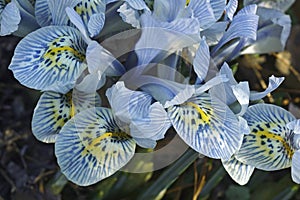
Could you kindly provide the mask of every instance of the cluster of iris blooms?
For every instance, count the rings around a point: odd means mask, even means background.
[[[280,1],[244,0],[242,5],[238,5],[238,0],[175,0],[63,0],[14,0],[10,1],[0,0],[1,36],[13,34],[24,38],[17,45],[9,68],[20,83],[30,88],[43,91],[32,117],[32,130],[35,137],[42,142],[55,143],[55,154],[62,172],[70,181],[83,186],[94,184],[113,174],[128,163],[135,153],[137,147],[154,149],[158,140],[163,140],[167,131],[172,127],[185,143],[200,154],[215,159],[220,159],[224,167],[234,181],[242,185],[247,183],[255,168],[270,171],[291,167],[292,180],[300,184],[300,122],[289,112],[278,106],[261,102],[261,99],[274,90],[283,82],[284,78],[271,76],[266,90],[261,92],[251,91],[247,81],[237,82],[230,67],[227,63],[243,54],[259,54],[279,51],[283,50],[291,28],[291,18],[284,12],[293,4],[293,0]],[[105,95],[99,96],[99,91],[104,91]]]

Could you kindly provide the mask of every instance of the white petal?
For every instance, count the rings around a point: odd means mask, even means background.
[[[258,100],[263,98],[268,94],[275,90],[275,89],[279,87],[279,85],[283,82],[285,78],[284,77],[280,77],[278,78],[273,75],[269,78],[269,82],[268,86],[265,91],[261,92],[252,92],[250,95],[250,99],[251,101]]]
[[[245,164],[239,161],[233,156],[230,160],[224,161],[226,160],[222,160],[222,163],[225,169],[233,180],[238,183],[238,184],[243,185],[247,184],[255,168],[255,167],[248,165]]]

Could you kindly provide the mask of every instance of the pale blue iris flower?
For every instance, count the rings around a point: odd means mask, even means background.
[[[268,171],[278,170],[291,167],[293,181],[299,184],[300,182],[300,168],[299,164],[300,154],[299,147],[300,121],[295,119],[293,115],[279,106],[268,104],[257,104],[249,107],[247,111],[243,116],[246,120],[251,131],[250,133],[244,136],[243,143],[241,147],[230,160],[226,161],[222,160],[223,166],[232,178],[234,180],[241,185],[247,184],[255,168]]]
[[[66,9],[73,23],[78,27],[79,31],[75,28],[68,26],[49,26],[43,27],[27,35],[17,46],[9,68],[13,71],[15,77],[24,85],[31,88],[44,91],[53,91],[61,93],[66,93],[76,86],[78,90],[90,93],[94,92],[104,84],[106,75],[118,76],[124,73],[124,68],[112,55],[112,54],[95,41],[89,37],[87,31],[81,18],[73,9]],[[95,87],[86,86],[92,82]],[[100,22],[104,24],[105,21]]]
[[[34,8],[31,2],[27,0],[11,0],[13,1],[0,0],[0,36],[3,36],[13,34],[17,36],[21,36],[22,37],[35,30],[39,27],[34,16]]]
[[[98,0],[36,0],[35,7],[26,7],[16,0],[6,5],[5,1],[0,1],[1,34],[9,34],[21,30],[22,12],[34,13],[41,28],[28,34],[18,45],[9,68],[24,86],[44,91],[35,109],[32,121],[33,133],[37,139],[47,143],[55,142],[55,154],[62,171],[68,179],[79,185],[91,185],[111,175],[128,163],[135,153],[136,145],[146,148],[155,148],[158,141],[164,138],[166,133],[172,126],[185,143],[204,156],[216,159],[221,159],[226,170],[239,184],[245,184],[249,179],[254,169],[275,170],[291,166],[293,180],[299,184],[300,136],[300,121],[279,107],[266,104],[249,105],[251,101],[260,100],[279,86],[284,78],[269,77],[269,86],[262,92],[251,91],[247,81],[238,83],[226,62],[233,59],[242,53],[258,53],[281,50],[284,46],[290,30],[290,18],[283,14],[287,7],[279,3],[268,8],[262,1],[258,1],[260,6],[250,4],[254,1],[243,1],[247,6],[237,12],[237,0],[209,0],[205,1],[187,0],[154,0],[153,9],[148,8],[144,0],[127,0],[123,1],[109,0],[104,1]],[[101,31],[111,18],[106,18],[107,5],[118,11],[125,24],[129,25],[137,31],[138,39],[131,41],[133,48],[126,61],[122,63],[115,58],[118,53],[108,50],[97,41],[106,37]],[[197,47],[188,61],[192,66],[188,77],[182,76],[178,60],[184,49],[192,46]],[[101,101],[96,92],[106,83],[106,76],[121,77],[105,92],[111,109],[100,107]],[[196,83],[190,84],[191,73],[196,75]],[[272,45],[262,45],[261,41],[274,43]],[[266,146],[267,141],[273,145],[271,149]],[[273,161],[273,155],[283,159]],[[8,17],[8,9],[15,14]],[[275,152],[275,148],[280,148],[281,152]],[[126,26],[120,26],[118,32]],[[110,27],[106,31],[115,30]],[[12,24],[9,28],[7,22]]]
[[[241,54],[251,54],[258,53],[258,54],[274,52],[283,51],[291,29],[291,17],[278,10],[269,8],[258,7],[257,14],[259,16],[259,20],[257,34],[257,39],[241,52]]]
[[[200,153],[211,158],[222,159],[228,159],[238,150],[241,145],[243,136],[245,132],[245,124],[240,122],[238,118],[230,109],[227,105],[213,95],[206,93],[211,87],[227,81],[226,77],[221,75],[216,77],[202,85],[190,85],[183,82],[176,82],[176,76],[172,79],[162,78],[164,70],[169,73],[173,71],[165,66],[151,66],[145,67],[142,72],[137,66],[119,80],[124,80],[124,82],[119,82],[106,92],[113,112],[118,120],[117,121],[124,130],[128,129],[128,133],[134,138],[138,145],[145,147],[154,147],[157,140],[162,139],[170,126],[172,125],[181,138],[191,147]],[[203,37],[193,63],[195,71],[199,80],[204,80],[208,71],[210,59],[208,46]],[[158,74],[151,73],[151,68],[161,68],[161,70],[155,70]],[[133,91],[139,88],[143,91]],[[148,129],[148,125],[153,128]],[[146,73],[150,71],[150,75]]]

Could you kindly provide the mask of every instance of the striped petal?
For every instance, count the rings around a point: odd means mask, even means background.
[[[123,0],[131,6],[129,7],[131,7],[137,10],[149,10],[149,8],[148,8],[146,3],[142,0]],[[106,3],[107,4],[119,1],[120,0],[107,0],[105,1]]]
[[[207,38],[203,37],[200,42],[200,45],[197,51],[194,59],[193,62],[194,71],[196,72],[199,83],[203,82],[206,77],[208,71],[210,60],[210,56],[209,47],[207,43],[206,44],[206,39]]]
[[[236,11],[238,7],[238,0],[230,0],[226,6],[225,11],[226,15],[229,20],[232,20],[233,18],[233,16]]]
[[[243,163],[239,161],[233,156],[231,159],[226,161],[222,160],[222,163],[225,169],[233,180],[238,183],[238,184],[243,185],[247,184],[255,168],[255,167],[249,165],[243,164]]]
[[[227,60],[230,60],[235,57],[239,54],[241,49],[245,46],[246,42],[251,41],[256,41],[257,31],[258,21],[259,17],[256,15],[257,5],[250,5],[245,7],[237,13],[234,17],[230,26],[224,34],[217,45],[213,49],[211,53],[212,57],[214,57],[215,63],[219,63],[223,60],[225,55]],[[227,43],[236,39],[237,39],[237,41],[232,44],[226,48],[222,50],[221,48]],[[230,47],[234,48],[233,51]],[[222,52],[218,51],[221,49]]]
[[[178,16],[183,10],[185,6],[186,2],[186,0],[179,0],[175,1],[171,0],[155,0],[154,3],[153,12],[160,21],[167,21],[169,22],[175,20]]]
[[[66,122],[77,113],[86,109],[100,105],[100,99],[99,95],[95,93],[91,94],[86,94],[78,91],[74,91],[66,94],[61,94],[54,92],[46,92],[42,94],[38,102],[33,114],[32,123],[32,131],[35,137],[39,140],[46,143],[52,143],[56,141],[57,135]]]
[[[296,1],[294,0],[245,0],[243,1],[244,5],[244,6],[252,4],[257,4],[259,6],[269,8],[276,9],[280,10],[284,12],[290,8],[290,6]]]
[[[213,8],[212,8],[210,3],[207,1],[190,0],[188,7],[189,8],[193,11],[193,15],[198,21],[201,29],[204,30],[208,28],[214,24],[217,20],[215,17]]]
[[[102,29],[104,25],[105,19],[105,14],[103,13],[99,13],[97,14],[93,14],[90,18],[90,20],[89,20],[87,25],[89,33],[90,33],[90,37],[94,37],[98,35]]]
[[[41,27],[44,27],[50,25],[52,21],[52,18],[51,13],[49,9],[48,1],[46,0],[36,0],[35,7],[35,13],[36,19],[38,23]]]
[[[259,23],[257,33],[257,39],[249,46],[242,51],[241,54],[260,54],[274,52],[283,51],[284,49],[291,30],[291,19],[289,15],[285,15],[280,11],[272,9],[264,8],[259,7],[257,11],[257,15],[259,15]]]
[[[292,159],[292,168],[291,166],[292,179],[295,183],[300,184],[300,152],[299,150],[295,152]]]
[[[74,7],[81,1],[79,0],[66,0],[62,1],[58,0],[36,0],[35,7],[35,14],[38,24],[43,27],[51,25],[67,25],[68,23],[68,19],[65,11],[66,7]]]
[[[291,166],[291,162],[294,151],[290,143],[291,131],[286,128],[286,124],[296,119],[292,114],[282,108],[281,107],[269,104],[257,104],[249,107],[243,118],[247,120],[249,127],[251,131],[250,134],[244,136],[243,142],[241,147],[235,156],[238,160],[246,164],[251,165],[259,169],[270,171],[273,170],[277,170],[289,167]]]
[[[21,84],[34,89],[47,91],[48,90],[64,93],[68,92],[74,85],[76,80],[87,66],[83,62],[85,59],[85,53],[86,45],[80,36],[80,33],[74,28],[63,26],[49,26],[40,29],[26,36],[17,46],[11,63],[9,69],[13,71],[15,78],[19,80]]]
[[[140,16],[142,31],[141,37],[135,46],[135,52],[137,55],[138,61],[138,65],[142,65],[147,64],[153,62],[160,61],[164,58],[182,48],[190,46],[199,42],[199,34],[198,21],[193,18],[179,18],[173,21],[169,22],[161,21],[157,20],[154,16],[148,13],[145,13]]]
[[[15,2],[9,2],[0,13],[0,26],[1,24],[0,31],[0,36],[3,36],[8,35],[16,31],[21,20],[20,12]]]
[[[83,20],[85,25],[87,26],[90,37],[93,37],[98,35],[102,29],[104,22],[104,16],[101,16],[101,12],[103,14],[105,11],[106,6],[104,1],[100,0],[82,0],[81,2],[74,7],[75,11],[81,16]],[[98,23],[94,20],[99,19],[102,21]],[[99,15],[96,17],[91,17],[96,14],[97,15]],[[90,24],[89,25],[90,20],[92,20]],[[99,17],[100,15],[100,19]]]
[[[239,121],[229,108],[222,102],[219,99],[211,97],[204,93],[204,94],[189,99],[186,103],[169,107],[167,111],[174,128],[181,138],[191,147],[200,153],[204,155],[212,158],[228,160],[236,151],[240,147],[243,136],[240,132]]]
[[[65,1],[57,0],[48,0],[48,4],[49,8],[52,18],[51,24],[54,25],[68,25],[68,21],[69,21],[67,14],[66,16],[66,11],[65,11],[67,7],[74,7],[81,2],[79,1],[81,0],[63,0]]]
[[[54,25],[68,25],[70,21],[67,16],[65,11],[67,7],[74,8],[76,12],[80,15],[85,25],[88,29],[90,36],[93,37],[98,35],[102,29],[104,22],[105,3],[101,0],[67,0],[63,1],[57,0],[37,0],[35,13],[37,18],[38,23],[42,26],[47,26],[51,24]]]
[[[127,163],[133,157],[135,150],[135,142],[127,134],[122,132],[117,126],[110,109],[98,107],[96,108],[92,108],[80,113],[66,123],[57,138],[55,145],[55,153],[59,165],[64,175],[71,181],[79,185],[84,186],[91,185],[113,174]]]

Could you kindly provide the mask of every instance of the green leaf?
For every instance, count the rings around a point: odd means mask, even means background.
[[[287,200],[292,199],[292,198],[299,189],[299,186],[297,185],[292,186],[288,187],[272,199],[275,200]]]
[[[162,198],[167,190],[173,182],[177,180],[180,174],[182,174],[198,157],[199,155],[200,154],[191,149],[188,149],[181,158],[180,158],[172,165],[165,170],[159,177],[159,178],[152,182],[151,186],[149,187],[143,192],[141,194],[137,199],[153,199],[157,200]]]
[[[221,165],[215,173],[212,174],[214,174],[208,181],[203,188],[201,192],[199,197],[200,199],[205,197],[205,196],[209,195],[209,194],[213,188],[215,188],[220,182],[224,177],[226,173],[223,167]]]
[[[249,200],[250,198],[250,192],[249,188],[244,186],[230,185],[228,189],[225,194],[227,199],[229,200],[233,200],[237,199],[242,200]]]
[[[59,171],[60,172],[57,172],[49,182],[48,181],[47,188],[49,188],[52,193],[56,195],[59,195],[64,188],[65,186],[68,182],[68,181],[64,175]]]

